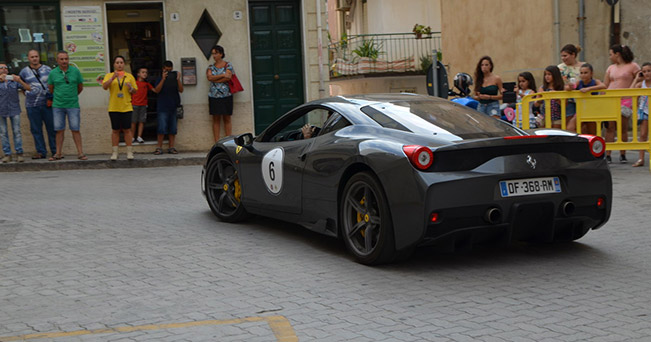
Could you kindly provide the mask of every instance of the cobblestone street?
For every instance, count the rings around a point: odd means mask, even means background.
[[[0,178],[0,341],[330,341],[649,341],[651,335],[651,236],[648,211],[651,206],[651,176],[647,167],[613,164],[614,204],[610,222],[575,243],[548,245],[518,245],[508,248],[487,248],[467,253],[443,254],[423,248],[407,261],[380,267],[367,267],[353,262],[340,241],[316,234],[291,224],[256,217],[243,224],[221,223],[213,216],[200,192],[200,166],[130,169],[75,170],[38,172],[5,172]]]

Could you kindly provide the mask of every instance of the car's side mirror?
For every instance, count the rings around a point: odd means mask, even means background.
[[[250,133],[246,133],[236,136],[234,139],[235,144],[239,146],[248,147],[246,148],[251,147],[253,140],[253,135]]]

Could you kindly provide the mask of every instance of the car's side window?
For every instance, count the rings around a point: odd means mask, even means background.
[[[305,125],[308,125],[312,134],[308,138],[316,136],[320,131],[323,125],[328,118],[331,111],[325,108],[314,108],[305,112],[287,124],[270,133],[270,138],[264,140],[267,141],[275,142],[301,140],[306,138],[303,134],[302,129]]]
[[[321,130],[319,135],[323,135],[332,132],[336,131],[352,124],[348,120],[338,113],[334,112],[328,120],[326,124]]]

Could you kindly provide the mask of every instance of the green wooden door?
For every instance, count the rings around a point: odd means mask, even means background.
[[[284,113],[304,102],[302,54],[300,23],[300,10],[298,1],[258,1],[249,1],[253,85],[255,128],[256,135],[262,132],[267,126]]]

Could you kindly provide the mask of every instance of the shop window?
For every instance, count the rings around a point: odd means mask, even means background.
[[[217,44],[222,34],[218,27],[215,23],[212,18],[209,14],[205,9],[199,21],[192,34],[192,36],[204,54],[207,59],[209,59],[211,55],[211,50],[213,46]]]
[[[17,73],[21,69],[29,64],[27,57],[29,49],[36,49],[40,54],[42,63],[52,66],[56,64],[56,52],[61,48],[60,16],[58,1],[48,5],[44,0],[37,3],[24,2],[18,3],[6,3],[0,4],[0,36],[2,43],[0,50],[0,59],[6,62],[11,68],[13,73]]]

